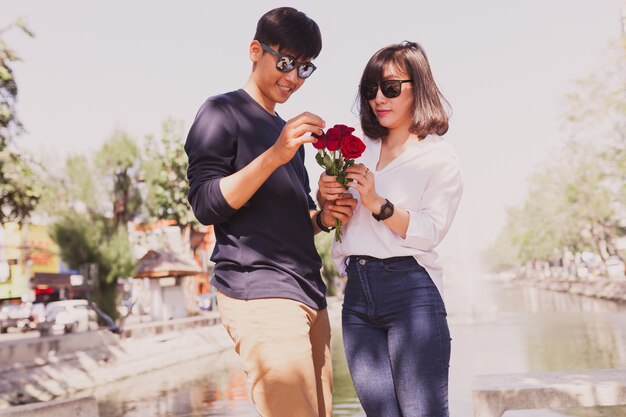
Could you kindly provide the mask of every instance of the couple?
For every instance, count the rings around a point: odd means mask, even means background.
[[[246,374],[252,399],[262,417],[332,417],[331,333],[325,297],[326,288],[320,276],[321,261],[313,243],[315,233],[328,232],[337,219],[345,224],[342,243],[335,243],[332,254],[341,272],[348,275],[342,317],[345,350],[352,379],[365,412],[371,417],[448,416],[448,372],[450,353],[450,338],[441,294],[442,276],[433,248],[441,241],[450,226],[460,198],[462,186],[460,170],[452,148],[441,138],[448,126],[441,95],[433,79],[426,56],[418,44],[406,42],[381,49],[368,62],[360,82],[359,95],[361,121],[367,147],[361,163],[350,168],[348,190],[333,177],[322,174],[319,181],[318,201],[321,211],[313,200],[304,163],[304,144],[313,143],[326,126],[319,116],[305,112],[286,122],[275,111],[276,104],[285,102],[317,69],[311,61],[321,52],[321,36],[317,24],[302,12],[284,6],[262,15],[248,51],[253,71],[242,89],[210,98],[201,106],[184,145],[189,159],[189,200],[200,223],[215,225],[216,247],[211,259],[216,263],[212,282],[218,292],[218,306],[223,324],[232,338]]]

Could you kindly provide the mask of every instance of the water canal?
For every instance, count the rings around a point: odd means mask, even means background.
[[[626,367],[626,306],[600,300],[502,284],[484,282],[471,291],[473,300],[471,312],[451,308],[449,317],[453,342],[450,390],[451,415],[455,417],[472,417],[471,388],[474,375],[484,374],[622,367]],[[100,417],[205,417],[210,416],[245,417],[257,415],[247,396],[244,377],[234,352],[227,352],[219,355],[136,377],[101,388],[93,393],[98,397]],[[364,417],[351,383],[341,345],[340,324],[337,317],[333,337],[333,363],[335,375],[334,400],[334,416]],[[590,409],[514,411],[506,413],[505,417],[552,417],[561,416],[610,417],[626,416],[626,407]]]

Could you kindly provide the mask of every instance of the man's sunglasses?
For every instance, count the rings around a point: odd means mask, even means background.
[[[316,70],[316,66],[310,62],[306,62],[302,63],[296,61],[294,57],[288,55],[284,55],[279,53],[267,45],[261,42],[262,49],[267,52],[273,55],[277,58],[276,67],[278,70],[284,73],[287,73],[291,71],[295,68],[297,68],[297,74],[299,78],[304,79],[308,78]]]
[[[388,98],[393,98],[398,97],[401,93],[403,83],[413,82],[413,80],[385,80],[380,82],[380,88],[384,96]],[[378,90],[379,84],[366,84],[361,87],[361,93],[366,100],[372,100],[376,97]]]

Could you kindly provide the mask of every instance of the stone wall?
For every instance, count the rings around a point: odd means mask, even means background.
[[[21,406],[14,407],[0,411],[0,417],[98,417],[98,409],[95,397],[82,397],[77,399],[60,400],[43,403],[30,404]]]
[[[194,320],[190,318],[159,323],[146,323],[127,328],[121,337],[102,331],[3,342],[0,347],[0,409],[10,406],[70,397],[75,393],[139,374],[159,369],[232,348],[232,342],[221,325],[206,325],[220,323],[216,318],[200,317]]]
[[[533,277],[526,275],[519,275],[512,281],[519,284],[530,285],[539,288],[554,291],[564,292],[619,302],[626,302],[626,279],[610,279],[601,277],[590,279],[583,279],[572,277]]]

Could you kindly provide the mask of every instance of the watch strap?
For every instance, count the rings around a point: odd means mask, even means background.
[[[379,221],[385,220],[393,215],[394,211],[394,205],[387,199],[385,199],[385,203],[381,206],[379,214],[372,213],[373,218]]]

